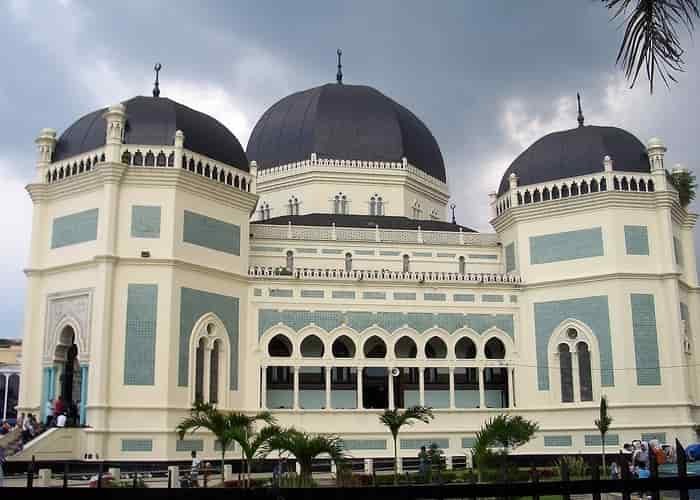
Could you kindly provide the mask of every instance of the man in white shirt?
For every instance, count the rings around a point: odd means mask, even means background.
[[[201,460],[197,458],[195,449],[191,453],[192,460],[191,469],[190,473],[191,487],[198,487],[198,476]]]
[[[59,427],[65,427],[66,425],[66,421],[67,419],[65,413],[61,413],[57,418],[56,426]]]

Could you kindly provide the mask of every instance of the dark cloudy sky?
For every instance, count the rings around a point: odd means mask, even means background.
[[[0,274],[0,336],[21,336],[26,255],[31,222],[31,204],[22,187],[34,177],[34,139],[43,126],[63,130],[79,116],[100,107],[151,91],[153,62],[163,63],[161,93],[219,118],[245,143],[256,120],[270,104],[289,93],[335,80],[335,49],[342,46],[345,82],[372,85],[409,108],[425,121],[442,147],[459,222],[488,231],[487,192],[496,189],[500,176],[517,154],[545,133],[575,126],[575,93],[582,92],[586,123],[624,127],[643,140],[660,135],[667,144],[669,165],[681,162],[693,170],[700,155],[696,123],[700,111],[697,84],[700,73],[700,51],[685,37],[687,71],[669,91],[660,85],[652,97],[643,81],[630,91],[613,63],[622,32],[599,0],[383,1],[292,1],[244,0],[212,2],[153,1],[85,2],[70,0],[43,2],[1,0],[0,35],[0,195],[3,264]]]

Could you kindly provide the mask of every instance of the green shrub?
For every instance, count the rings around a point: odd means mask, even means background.
[[[588,473],[588,466],[581,456],[563,456],[556,462],[559,471],[558,471],[561,478],[563,475],[563,466],[565,463],[568,467],[570,479],[578,479],[587,477]]]

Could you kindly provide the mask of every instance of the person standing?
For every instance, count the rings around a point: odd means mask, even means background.
[[[201,460],[197,458],[196,450],[192,450],[191,454],[192,460],[190,474],[191,487],[198,488],[198,475],[201,463]]]
[[[427,476],[429,459],[427,451],[425,446],[421,446],[418,456],[419,462],[419,472],[423,480],[427,480]]]
[[[620,479],[620,471],[617,462],[613,461],[611,464],[610,469],[610,478],[614,480],[616,480]]]

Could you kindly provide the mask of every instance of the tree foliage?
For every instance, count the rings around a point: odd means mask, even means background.
[[[698,187],[695,174],[686,170],[679,170],[672,173],[667,177],[670,181],[678,193],[681,206],[685,208],[695,199],[697,187]]]
[[[635,84],[643,67],[652,93],[657,75],[661,78],[665,85],[676,81],[674,73],[683,71],[684,62],[683,57],[684,52],[679,35],[679,27],[685,28],[690,34],[694,28],[694,20],[700,16],[697,0],[601,0],[605,6],[613,12],[612,19],[621,19],[625,25],[623,39],[617,55],[616,62],[621,65],[631,86]]]
[[[597,427],[601,435],[601,453],[603,470],[606,471],[605,446],[605,436],[609,430],[613,420],[608,413],[607,399],[605,395],[601,397],[599,412],[599,418],[594,421],[595,426]]]
[[[414,406],[403,410],[395,409],[391,410],[387,410],[382,413],[379,418],[380,422],[388,428],[392,434],[394,445],[394,483],[398,483],[398,454],[397,441],[399,432],[402,427],[408,425],[412,425],[418,421],[425,423],[429,423],[434,417],[432,408],[423,406]]]

